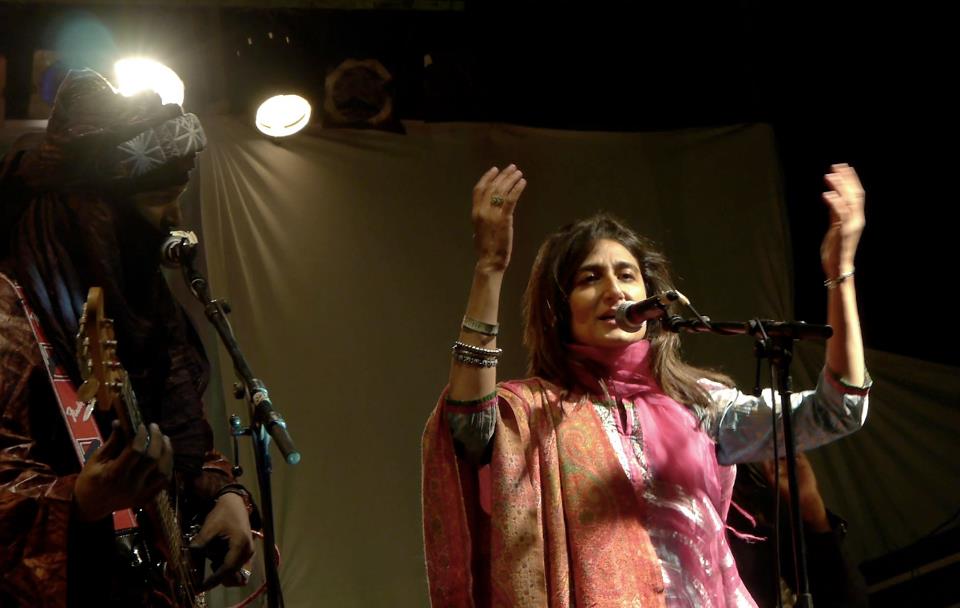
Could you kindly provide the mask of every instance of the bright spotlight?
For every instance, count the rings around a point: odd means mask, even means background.
[[[311,114],[311,106],[307,100],[297,95],[277,95],[263,102],[258,109],[256,115],[256,127],[263,133],[271,137],[283,137],[291,135],[299,131],[308,124]]]
[[[115,63],[114,68],[120,93],[126,96],[130,96],[145,90],[155,91],[161,98],[163,104],[172,103],[182,105],[184,100],[184,85],[182,81],[173,70],[159,62],[145,58],[138,57],[123,59]]]

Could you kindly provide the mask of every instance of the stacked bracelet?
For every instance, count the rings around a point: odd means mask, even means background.
[[[851,270],[847,272],[842,273],[835,278],[831,279],[824,280],[824,286],[830,289],[836,288],[839,284],[843,283],[847,279],[853,277],[855,269],[851,267]]]
[[[498,336],[499,325],[486,323],[472,318],[464,315],[461,327],[466,330],[488,336]]]
[[[464,343],[456,340],[452,348],[452,353],[455,360],[461,363],[477,367],[494,367],[497,365],[502,349],[488,349]]]
[[[219,490],[215,496],[215,500],[229,493],[237,494],[243,500],[245,508],[249,516],[253,516],[256,509],[249,491],[245,487],[238,483],[228,483]]]

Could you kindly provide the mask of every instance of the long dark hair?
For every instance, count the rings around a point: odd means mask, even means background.
[[[606,213],[601,213],[565,226],[547,238],[540,248],[533,266],[524,297],[524,343],[528,351],[528,375],[541,377],[568,389],[575,385],[575,377],[571,366],[572,362],[566,346],[573,342],[568,298],[578,268],[600,240],[613,240],[624,246],[638,260],[647,294],[657,294],[673,288],[668,261],[651,241],[635,233],[621,221]],[[674,333],[662,330],[658,325],[648,323],[646,338],[651,342],[652,370],[655,378],[665,393],[678,402],[692,408],[709,409],[712,405],[708,393],[697,383],[702,377],[730,386],[734,385],[730,378],[718,372],[689,365],[681,357],[679,337]]]

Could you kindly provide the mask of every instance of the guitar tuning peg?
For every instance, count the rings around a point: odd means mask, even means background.
[[[118,345],[118,341],[113,339],[103,340],[103,345],[107,347],[115,347]]]
[[[102,320],[102,324],[107,327],[112,327],[114,323],[114,320],[110,318],[105,318]]]
[[[99,381],[94,377],[86,379],[77,391],[77,399],[83,402],[87,402],[94,398],[99,388]]]

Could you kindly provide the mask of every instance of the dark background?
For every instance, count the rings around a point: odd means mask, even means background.
[[[846,161],[857,167],[868,192],[868,223],[856,264],[866,343],[868,347],[953,365],[960,364],[953,342],[957,335],[941,303],[953,279],[953,227],[948,214],[958,197],[949,185],[953,160],[954,110],[945,97],[957,70],[948,65],[945,16],[918,8],[879,8],[874,2],[774,4],[757,0],[698,3],[651,3],[581,2],[561,9],[546,3],[468,0],[460,10],[343,10],[258,8],[154,2],[133,6],[0,3],[0,52],[8,58],[7,118],[26,116],[33,48],[61,48],[73,62],[108,69],[116,54],[136,50],[162,57],[187,81],[189,107],[208,106],[248,113],[270,91],[283,87],[322,100],[324,76],[345,58],[377,58],[392,72],[397,117],[433,121],[496,121],[551,128],[625,131],[673,129],[744,122],[769,122],[775,131],[794,243],[797,318],[824,321],[822,270],[808,243],[824,232],[827,214],[818,208],[823,175],[831,162]],[[82,35],[64,35],[69,25],[96,20],[112,32],[113,40],[87,27]]]

